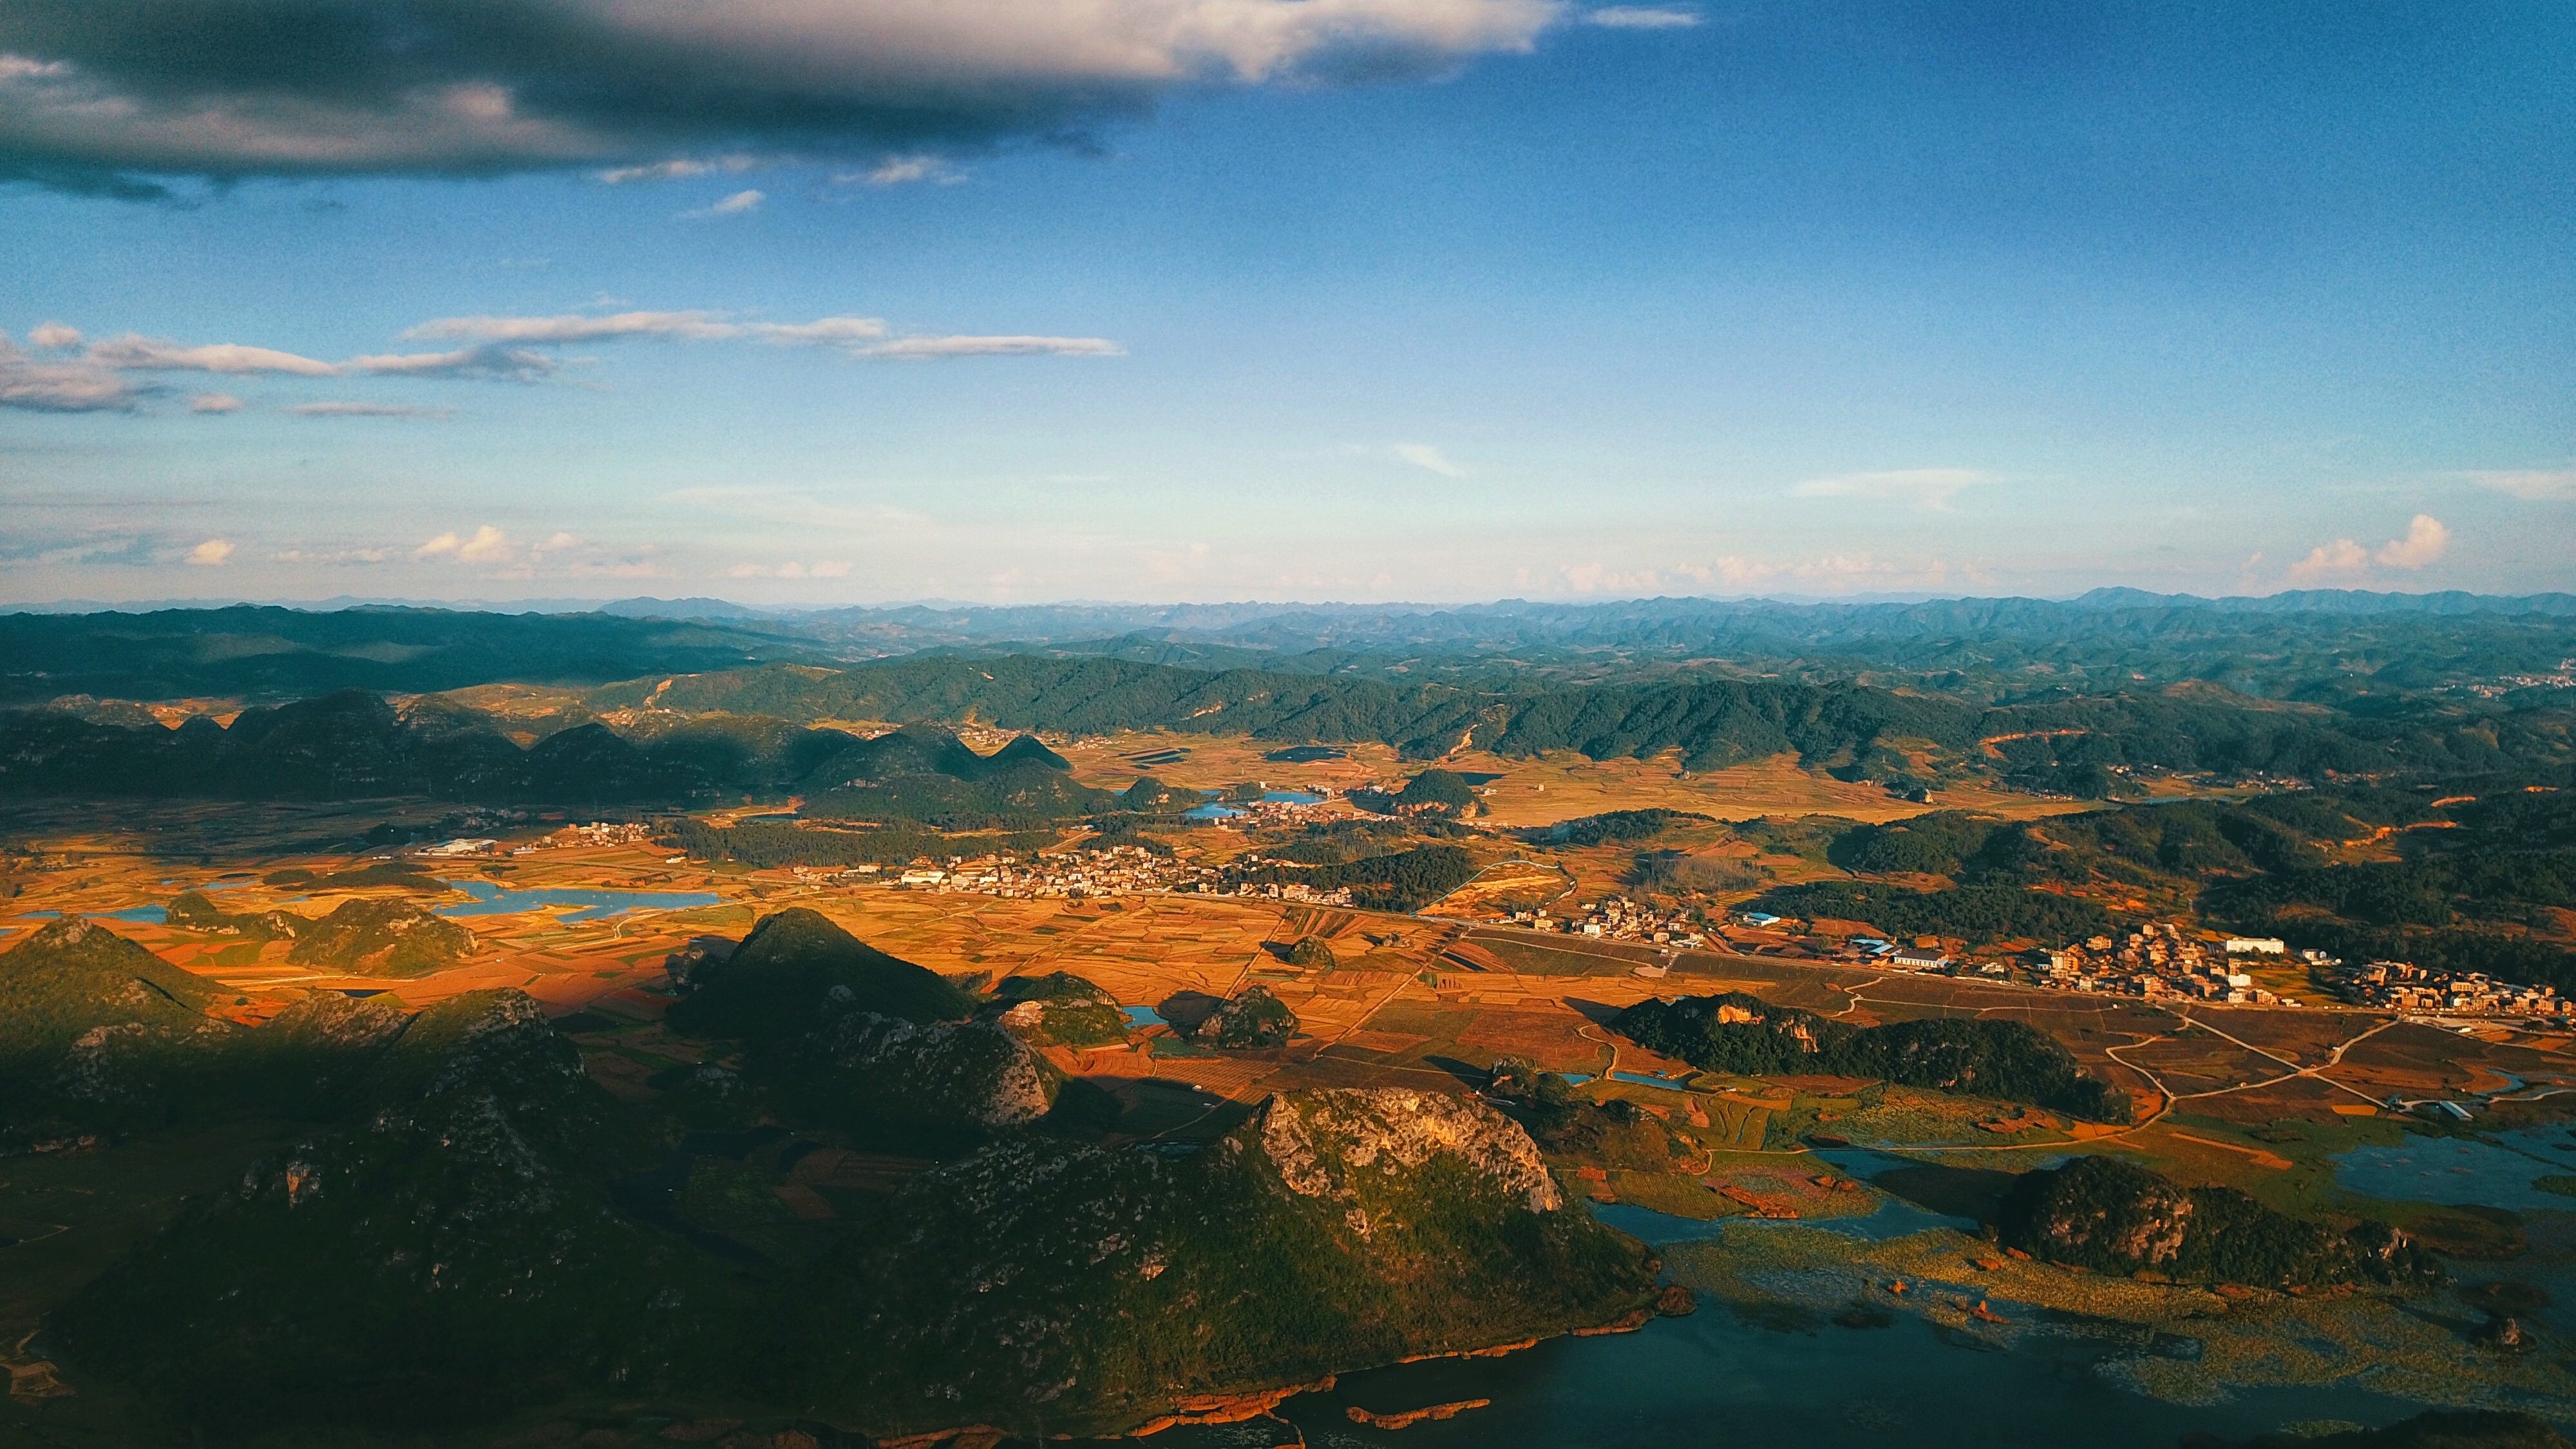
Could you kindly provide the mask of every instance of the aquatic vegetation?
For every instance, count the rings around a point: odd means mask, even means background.
[[[1797,1312],[1824,1318],[1853,1309],[1918,1316],[1963,1340],[2005,1349],[2035,1338],[2084,1340],[2101,1350],[2094,1371],[2147,1395],[2179,1403],[2214,1403],[2240,1387],[2351,1384],[2437,1406],[2529,1408],[2562,1419],[2576,1416],[2576,1373],[2550,1355],[2500,1353],[2475,1341],[2477,1314],[2441,1297],[2413,1300],[2372,1288],[2302,1294],[2153,1282],[2081,1271],[2012,1256],[1980,1236],[1944,1229],[1876,1241],[1789,1224],[1729,1224],[1712,1240],[1673,1245],[1665,1255],[1672,1278],[1755,1323]]]

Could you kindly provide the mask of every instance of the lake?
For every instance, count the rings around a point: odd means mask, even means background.
[[[1760,1328],[1712,1305],[1684,1318],[1658,1319],[1636,1334],[1554,1339],[1504,1358],[1425,1362],[1342,1375],[1332,1392],[1293,1397],[1280,1410],[1309,1446],[1401,1446],[1405,1449],[1626,1449],[1715,1445],[1738,1449],[1989,1449],[1996,1445],[2084,1446],[2088,1449],[2171,1449],[2190,1431],[2246,1438],[2295,1422],[2331,1419],[2376,1424],[2410,1416],[2422,1406],[2366,1390],[2345,1387],[2239,1390],[2220,1404],[2180,1405],[2136,1395],[2098,1369],[2125,1351],[2094,1337],[2031,1335],[2008,1351],[1973,1345],[1915,1316],[1899,1314],[1887,1328]],[[1257,1421],[1246,1425],[1170,1429],[1152,1440],[1161,1449],[1250,1449],[1280,1442],[1278,1426]],[[1712,1236],[1711,1225],[1605,1204],[1601,1219],[1659,1244]],[[1384,1413],[1479,1398],[1492,1405],[1390,1433],[1348,1421],[1346,1406]],[[1891,1211],[1912,1231],[1959,1222],[1894,1203],[1870,1218],[1806,1221],[1805,1226],[1868,1233]],[[1768,1230],[1735,1218],[1737,1230]]]
[[[2505,1132],[2486,1138],[2412,1137],[2397,1146],[2360,1146],[2334,1156],[2337,1183],[2350,1191],[2388,1201],[2490,1206],[2515,1211],[2576,1211],[2576,1197],[2534,1188],[2535,1180],[2548,1176],[2576,1177],[2576,1136],[2563,1127]]]

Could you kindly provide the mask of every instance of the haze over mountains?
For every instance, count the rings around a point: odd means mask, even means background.
[[[2487,683],[2510,676],[2560,673],[2576,650],[2576,595],[2503,596],[2316,591],[2222,600],[2101,589],[2074,600],[1976,599],[1827,604],[1675,598],[1579,604],[1508,601],[1468,606],[1047,604],[1022,606],[912,605],[783,612],[701,600],[624,600],[577,612],[373,605],[0,613],[0,705],[74,695],[148,700],[210,694],[285,699],[350,687],[416,693],[498,681],[576,685],[769,661],[826,664],[929,651],[1093,655],[1198,668],[1473,679],[1534,669],[1584,679],[1686,667],[1729,674],[1910,683],[1994,699],[2025,691],[2203,680],[2271,698]]]

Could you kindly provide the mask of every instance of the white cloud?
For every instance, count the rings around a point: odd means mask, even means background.
[[[427,558],[453,554],[460,548],[460,536],[451,530],[432,537],[413,551],[414,558]]]
[[[850,576],[854,566],[848,561],[832,560],[813,562],[808,571],[810,576],[816,578],[836,578]]]
[[[2292,583],[2308,584],[2331,578],[2354,576],[2366,572],[2369,565],[2369,552],[2352,539],[2344,538],[2316,547],[2309,555],[2290,566],[2287,576]]]
[[[926,154],[889,157],[865,172],[845,174],[835,179],[846,181],[859,181],[879,187],[915,183],[954,185],[963,182],[967,176],[942,156]]]
[[[1696,11],[1664,7],[1612,6],[1586,12],[1582,18],[1584,23],[1596,26],[1624,29],[1671,29],[1696,27],[1704,22]]]
[[[524,348],[506,348],[492,343],[440,353],[374,355],[351,358],[345,369],[364,374],[498,379],[531,382],[550,376],[558,366],[553,358]]]
[[[685,211],[680,214],[683,219],[706,219],[723,216],[743,214],[756,211],[766,199],[766,193],[756,189],[747,189],[728,196],[706,207]]]
[[[227,540],[216,538],[205,540],[189,551],[185,558],[187,565],[210,567],[224,565],[234,552],[234,545]]]
[[[2447,550],[2451,534],[2445,525],[2430,515],[2416,514],[2404,535],[2372,550],[2347,537],[2324,543],[2290,566],[2287,579],[2294,584],[2311,584],[2334,580],[2353,580],[2369,572],[2373,564],[2393,568],[2418,571],[2439,559]]]
[[[1449,459],[1436,446],[1417,443],[1399,443],[1391,446],[1390,451],[1398,460],[1449,478],[1465,478],[1468,471]]]
[[[401,335],[408,340],[446,339],[491,342],[558,343],[615,339],[628,337],[717,338],[740,336],[738,327],[720,321],[717,314],[705,312],[657,312],[633,311],[604,315],[565,314],[543,317],[468,316],[437,319],[408,329]]]
[[[885,336],[884,322],[877,319],[849,316],[835,316],[798,324],[753,323],[740,325],[738,335],[782,346],[801,345],[851,344]]]
[[[844,344],[883,337],[886,329],[882,320],[855,316],[830,316],[803,323],[735,322],[709,311],[628,311],[604,315],[562,314],[547,316],[465,316],[436,319],[408,329],[402,336],[416,340],[461,340],[488,343],[555,344],[640,338],[684,340],[759,340],[781,345],[812,344]]]
[[[50,349],[67,348],[78,344],[82,339],[82,332],[59,322],[48,321],[37,325],[29,334],[30,341],[37,346]]]
[[[537,547],[545,551],[559,551],[579,547],[583,541],[568,532],[557,531]]]
[[[1124,349],[1115,342],[1098,338],[1040,336],[926,336],[904,338],[855,349],[858,355],[891,360],[931,359],[979,356],[1044,355],[1078,357],[1124,357]]]
[[[227,414],[241,410],[242,404],[238,398],[225,393],[203,393],[192,396],[189,403],[189,412],[197,414]]]
[[[340,370],[333,364],[273,349],[231,344],[187,346],[132,334],[91,344],[86,357],[100,365],[125,370],[175,370],[233,374],[269,372],[309,376],[335,376]]]
[[[65,361],[37,361],[0,332],[0,407],[29,411],[62,412],[133,411],[140,400],[136,389],[112,370],[84,359]]]
[[[2419,514],[2412,519],[2405,535],[2382,546],[2373,556],[2382,565],[2413,570],[2425,567],[2439,558],[2446,550],[2450,537],[2448,529],[2438,520],[2428,515]]]
[[[456,556],[462,562],[471,564],[478,563],[505,562],[512,558],[513,551],[503,531],[493,525],[479,526],[474,535],[456,548]]]
[[[2576,500],[2576,469],[2547,470],[2473,471],[2460,475],[2483,485],[2519,498],[2534,501],[2561,501]]]
[[[324,401],[291,406],[283,410],[292,415],[311,417],[368,417],[441,419],[454,416],[454,408],[435,408],[347,401]]]
[[[1796,497],[1847,497],[1902,502],[1930,511],[1948,511],[1952,499],[1965,489],[1998,481],[1991,475],[1979,470],[1952,468],[1933,468],[1844,474],[1804,480],[1789,490]]]
[[[611,168],[598,173],[597,180],[610,185],[682,179],[718,172],[738,173],[752,169],[761,164],[757,158],[745,155],[733,155],[709,160],[678,158],[652,163]]]
[[[685,173],[694,160],[635,162],[660,147],[744,146],[754,154],[869,154],[926,139],[967,143],[1076,131],[1102,119],[1143,114],[1164,93],[1203,86],[1436,77],[1479,55],[1522,52],[1569,11],[1556,0],[1087,0],[1080,4],[1030,4],[1023,0],[504,0],[406,6],[401,25],[376,24],[374,0],[310,0],[299,9],[297,65],[281,69],[257,7],[153,5],[49,6],[9,28],[15,53],[0,61],[0,152],[42,174],[488,173],[521,168],[606,167],[622,181]],[[152,184],[127,181],[120,194],[153,195]]]

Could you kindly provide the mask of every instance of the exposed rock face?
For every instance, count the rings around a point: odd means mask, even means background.
[[[994,985],[993,998],[977,1009],[979,1019],[999,1019],[1016,1034],[1036,1045],[1099,1046],[1125,1040],[1128,1022],[1113,995],[1088,980],[1069,973],[1058,972],[1045,975],[1008,977]]]
[[[818,1392],[883,1401],[905,1417],[872,1419],[879,1432],[910,1433],[968,1421],[1009,1427],[1015,1434],[1116,1432],[1169,1416],[1206,1394],[1240,1392],[1413,1357],[1514,1343],[1612,1319],[1650,1303],[1655,1285],[1637,1246],[1580,1212],[1567,1212],[1531,1141],[1509,1120],[1475,1099],[1397,1089],[1283,1093],[1227,1138],[1192,1153],[1094,1147],[1028,1133],[913,1178],[886,1214],[900,1229],[851,1246],[815,1338],[833,1344],[817,1364]]]
[[[1527,1133],[1492,1107],[1472,1098],[1404,1089],[1340,1089],[1276,1095],[1263,1107],[1258,1124],[1262,1148],[1291,1192],[1310,1197],[1355,1198],[1354,1182],[1362,1173],[1385,1177],[1417,1169],[1439,1156],[1452,1157],[1524,1201],[1532,1212],[1554,1211],[1563,1205],[1562,1195]]]
[[[954,1116],[990,1129],[1030,1122],[1044,1115],[1052,1104],[1054,1083],[1038,1054],[1015,1034],[993,1023],[919,1023],[862,1011],[844,1016],[815,1036],[806,1060],[829,1070],[841,1090],[878,1095],[903,1115]]]

